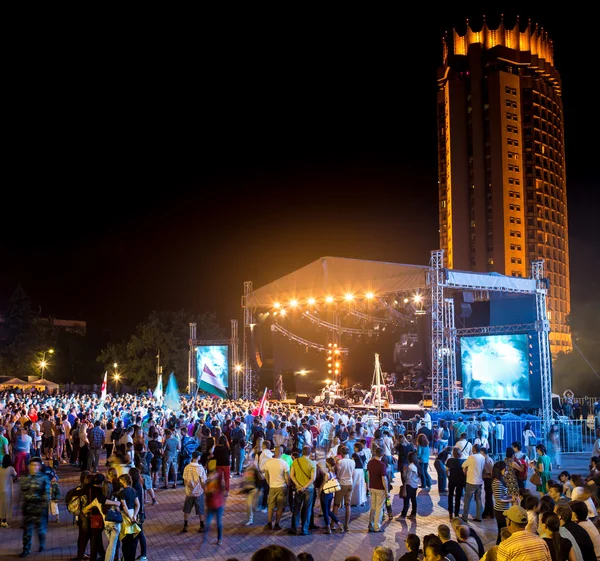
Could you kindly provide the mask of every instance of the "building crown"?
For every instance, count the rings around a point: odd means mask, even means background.
[[[492,29],[488,26],[484,16],[482,29],[476,32],[466,19],[467,26],[465,34],[461,35],[453,28],[452,55],[466,55],[470,44],[482,44],[485,49],[491,49],[499,45],[516,51],[525,52],[535,55],[554,66],[553,44],[544,30],[537,25],[533,26],[530,19],[526,28],[522,32],[518,16],[515,25],[512,29],[505,27],[503,16],[499,25],[496,29]],[[445,35],[444,40],[444,64],[447,64],[447,58],[450,53],[449,37]]]

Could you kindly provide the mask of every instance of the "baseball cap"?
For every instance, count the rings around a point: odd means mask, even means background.
[[[504,516],[514,522],[521,525],[523,524],[527,524],[528,520],[527,513],[525,509],[516,505],[514,505],[504,512]]]

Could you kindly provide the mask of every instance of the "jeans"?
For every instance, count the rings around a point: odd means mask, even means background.
[[[98,470],[99,464],[100,454],[101,448],[90,448],[88,453],[87,462],[87,470],[91,471],[94,470]]]
[[[248,492],[247,496],[246,507],[248,521],[253,521],[253,511],[256,506],[257,498],[261,490],[257,487]]]
[[[105,561],[114,561],[116,549],[118,544],[121,525],[120,523],[117,523],[105,521],[104,531],[108,539],[108,543],[106,548]]]
[[[314,491],[314,487],[310,487],[302,491],[296,491],[295,493],[293,515],[291,529],[295,531],[298,529],[301,520],[301,534],[307,534],[309,530],[309,526],[311,515],[313,497]]]
[[[217,534],[218,540],[222,540],[223,524],[223,517],[224,507],[220,507],[216,509],[208,509],[206,519],[206,531],[208,532],[210,528],[210,525],[214,516],[216,515],[217,530]]]
[[[446,466],[439,460],[434,460],[434,467],[437,473],[438,479],[438,489],[440,493],[446,492],[447,484]]]
[[[449,493],[448,496],[448,511],[451,516],[458,517],[459,515],[461,501],[464,489],[464,485],[458,485],[450,481],[448,488]]]
[[[481,519],[482,515],[482,500],[481,502],[482,485],[478,485],[466,483],[465,499],[464,500],[463,516],[462,517],[465,522],[468,520],[469,509],[472,496],[475,495],[476,507],[476,519]]]
[[[406,485],[406,495],[403,500],[404,500],[403,508],[402,512],[402,516],[406,516],[408,512],[409,504],[411,504],[411,515],[417,515],[417,488],[413,487],[409,485]]]
[[[332,509],[333,501],[334,497],[334,493],[330,493],[328,494],[321,492],[320,497],[321,509],[323,514],[325,526],[326,528],[330,526],[332,520],[337,523],[339,523],[339,520],[333,512]]]
[[[431,486],[431,479],[429,475],[428,470],[429,464],[424,462],[419,462],[421,479],[423,488],[430,488]]]
[[[386,491],[384,490],[370,488],[370,501],[369,524],[369,528],[372,528],[376,531],[380,530],[386,498]]]
[[[261,507],[262,509],[266,509],[268,505],[268,498],[269,490],[270,488],[265,478],[263,481],[262,479],[262,487],[263,493],[261,501]]]
[[[243,470],[243,466],[245,458],[245,448],[244,448],[236,444],[233,451],[232,466],[234,473],[241,473]]]
[[[163,460],[163,475],[164,481],[163,485],[168,487],[169,477],[172,470],[173,473],[173,483],[176,484],[177,480],[177,457],[169,456],[165,456]]]
[[[143,556],[142,557],[147,555],[147,547],[146,538],[144,533],[143,524],[138,522],[138,526],[139,525],[141,530],[137,537],[140,545],[140,556]]]

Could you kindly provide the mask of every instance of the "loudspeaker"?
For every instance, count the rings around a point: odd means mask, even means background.
[[[334,402],[335,406],[340,407],[348,407],[348,403],[346,399],[342,398],[336,398]]]
[[[311,400],[311,399],[308,394],[297,394],[295,403],[298,404],[309,405]]]
[[[462,318],[468,318],[471,316],[472,312],[471,304],[463,302],[462,304],[461,302],[461,311],[459,317]]]

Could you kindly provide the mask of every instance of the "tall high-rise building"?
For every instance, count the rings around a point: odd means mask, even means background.
[[[546,32],[530,23],[522,32],[518,20],[514,28],[505,27],[503,20],[497,29],[490,29],[484,19],[481,31],[474,31],[467,20],[466,34],[461,35],[455,30],[443,39],[443,66],[438,71],[437,117],[438,121],[438,158],[440,242],[450,268],[527,277],[532,260],[544,258],[550,283],[548,304],[551,329],[550,340],[552,353],[571,350],[572,342],[566,318],[570,312],[570,287],[563,113],[560,76],[554,66],[553,46]]]

